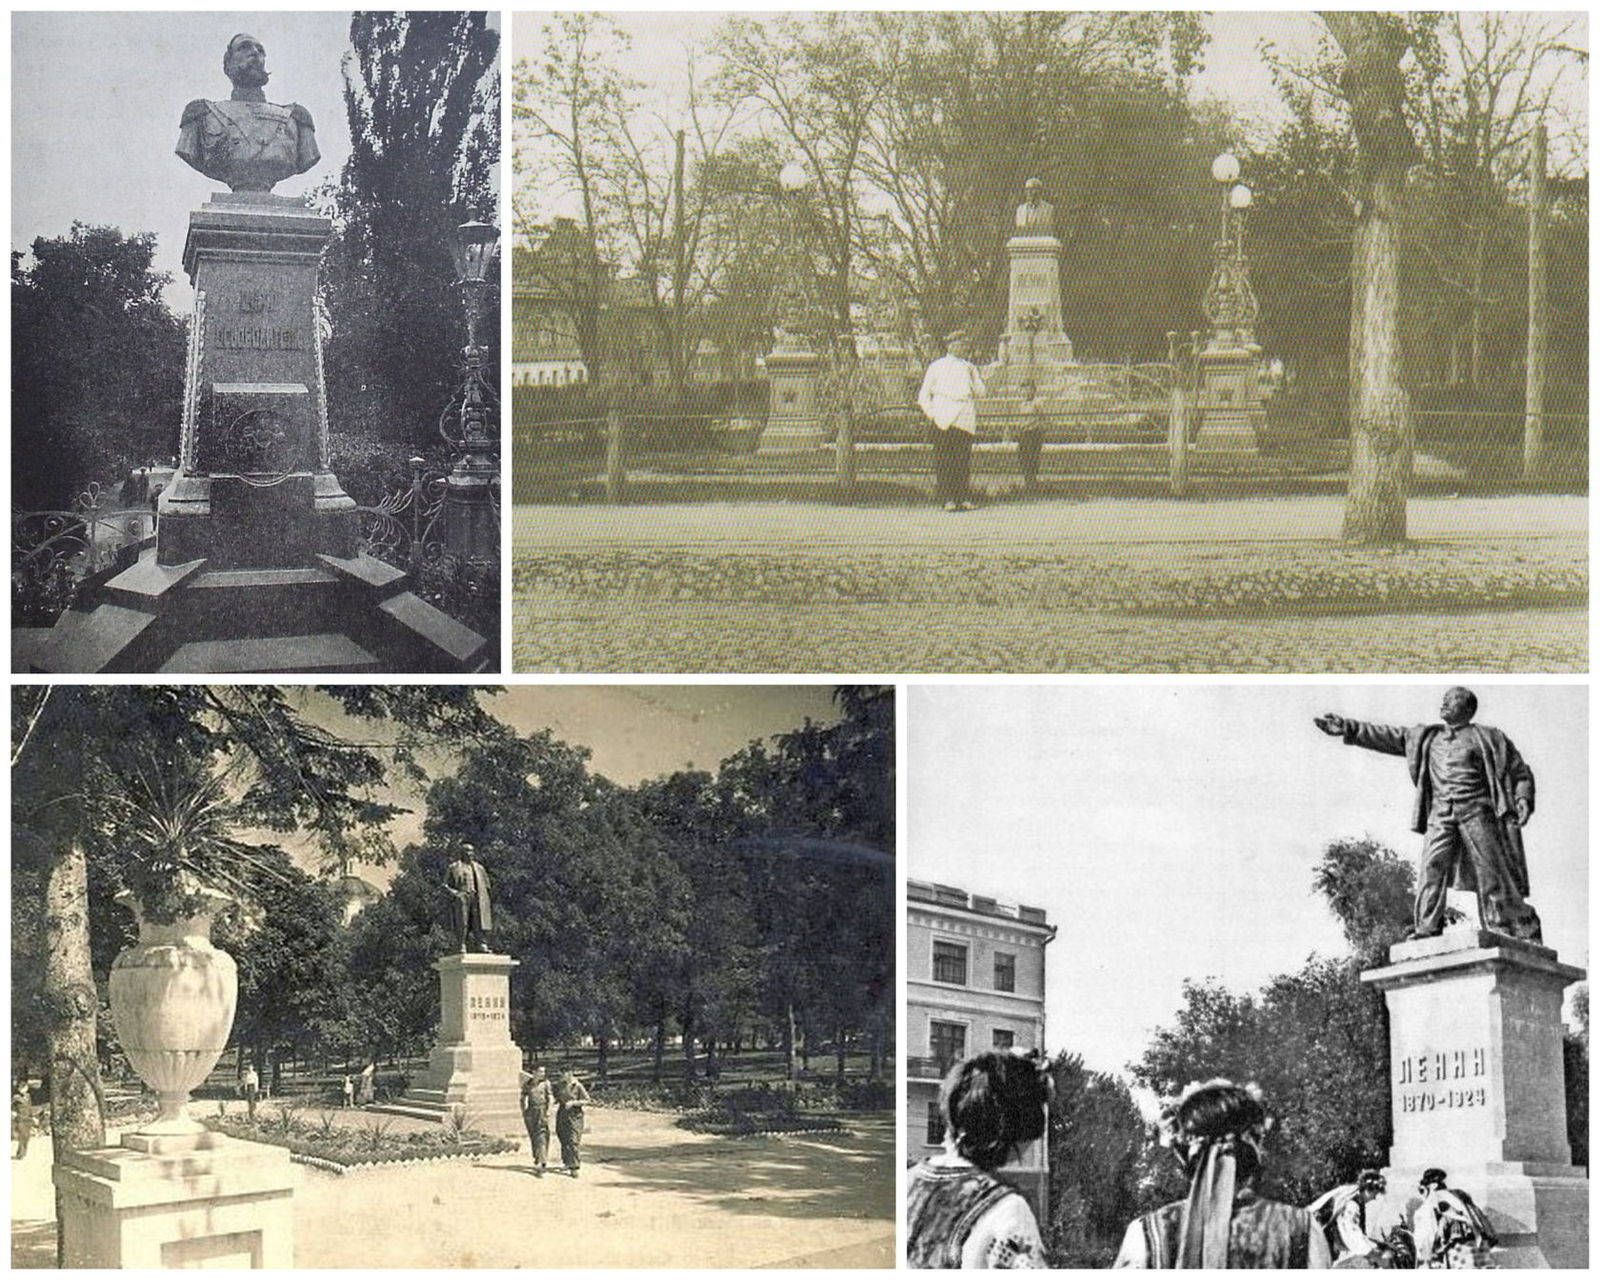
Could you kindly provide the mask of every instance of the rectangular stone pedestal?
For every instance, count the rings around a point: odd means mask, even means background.
[[[450,1111],[464,1110],[469,1127],[486,1132],[519,1135],[524,1130],[520,1107],[521,1051],[511,1038],[509,976],[518,962],[510,956],[484,953],[448,955],[435,962],[441,985],[441,1016],[438,1040],[430,1053],[428,1072],[389,1111],[442,1121]]]
[[[61,1198],[61,1227],[66,1268],[178,1268],[182,1267],[289,1268],[294,1266],[293,1196],[297,1178],[286,1149],[209,1133],[189,1136],[125,1136],[122,1146],[73,1153],[54,1168],[53,1178]]]
[[[1384,992],[1390,1019],[1390,1064],[1394,1137],[1388,1175],[1392,1195],[1412,1193],[1423,1169],[1438,1167],[1479,1202],[1501,1238],[1502,1266],[1587,1266],[1587,1177],[1573,1165],[1567,1138],[1561,1012],[1564,988],[1585,976],[1583,971],[1560,963],[1551,949],[1484,931],[1470,930],[1393,946],[1389,965],[1361,975]]]

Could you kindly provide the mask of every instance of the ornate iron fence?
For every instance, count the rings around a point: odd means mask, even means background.
[[[117,566],[125,553],[143,544],[154,533],[155,513],[151,507],[126,507],[114,505],[113,493],[95,481],[79,494],[72,509],[17,512],[12,513],[12,626],[48,626],[71,606],[84,582]]]

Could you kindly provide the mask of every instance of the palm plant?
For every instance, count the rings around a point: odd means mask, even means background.
[[[111,856],[108,860],[148,918],[164,923],[199,910],[206,891],[220,892],[242,903],[264,878],[281,875],[266,850],[239,841],[233,834],[240,821],[239,809],[228,794],[227,775],[197,761],[168,759],[153,766],[140,766],[114,776],[98,798],[103,819],[98,833]]]

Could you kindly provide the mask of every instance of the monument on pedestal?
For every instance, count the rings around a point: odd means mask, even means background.
[[[1016,212],[1016,233],[1006,241],[1009,264],[1009,289],[1006,334],[1001,338],[997,361],[982,371],[988,393],[980,405],[980,417],[1016,413],[1022,403],[1039,404],[1071,398],[1080,384],[1071,341],[1064,329],[1059,269],[1062,245],[1055,233],[1053,206],[1042,197],[1039,179],[1029,179],[1025,185],[1025,199]]]
[[[374,1108],[380,1111],[442,1121],[454,1110],[464,1114],[469,1127],[491,1133],[520,1134],[524,1130],[520,1106],[521,1052],[510,1035],[510,975],[518,960],[487,950],[493,927],[488,876],[470,844],[463,846],[446,872],[446,888],[451,898],[451,917],[460,950],[433,963],[440,979],[441,1007],[439,1034],[430,1053],[428,1070],[397,1102]]]
[[[359,551],[356,506],[331,470],[317,283],[319,261],[333,226],[298,199],[272,195],[274,184],[311,168],[320,159],[312,119],[302,106],[266,102],[265,50],[252,36],[238,35],[229,44],[223,67],[234,87],[229,100],[195,100],[184,109],[176,152],[190,167],[229,186],[191,215],[183,263],[196,292],[188,348],[178,470],[159,497],[155,546],[78,603],[49,631],[18,635],[17,668],[61,672],[135,671],[180,674],[226,671],[473,671],[484,661],[488,642],[408,591],[409,575]]]
[[[1561,1014],[1564,989],[1586,976],[1542,944],[1540,919],[1530,904],[1521,830],[1534,813],[1534,776],[1504,732],[1473,723],[1477,699],[1466,689],[1448,690],[1441,708],[1442,723],[1394,728],[1323,715],[1317,726],[1348,743],[1405,757],[1416,791],[1413,826],[1427,838],[1410,936],[1390,949],[1388,964],[1361,974],[1384,993],[1390,1021],[1390,1081],[1394,1138],[1387,1174],[1391,1197],[1411,1192],[1427,1169],[1442,1169],[1483,1208],[1499,1240],[1495,1255],[1503,1266],[1587,1266],[1588,1182],[1585,1169],[1573,1166],[1567,1137]],[[1476,892],[1480,920],[1476,928],[1445,927],[1446,890],[1453,885]]]

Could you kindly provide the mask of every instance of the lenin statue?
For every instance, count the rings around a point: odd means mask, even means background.
[[[466,843],[457,852],[445,875],[445,886],[451,897],[451,914],[460,952],[474,951],[483,952],[488,950],[487,940],[493,929],[492,913],[489,896],[489,881],[484,867],[474,857],[475,847]]]

